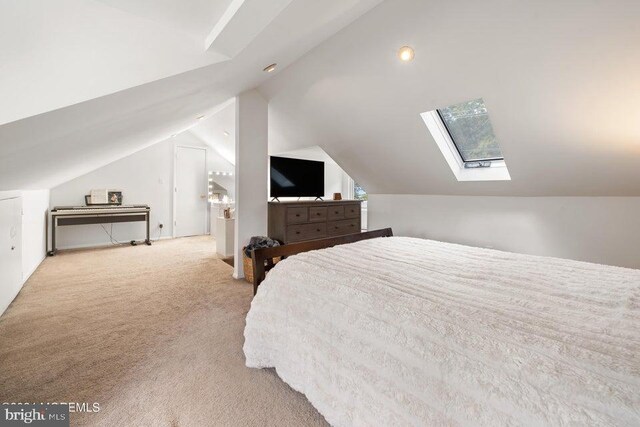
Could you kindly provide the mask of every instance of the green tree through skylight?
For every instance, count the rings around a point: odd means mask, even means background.
[[[446,126],[448,131],[462,158],[466,162],[482,160],[491,160],[503,158],[500,148],[496,140],[486,107],[483,100],[480,98],[471,101],[451,106],[437,110]]]

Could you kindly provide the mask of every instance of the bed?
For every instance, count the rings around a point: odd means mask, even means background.
[[[246,319],[244,352],[247,366],[255,368],[275,368],[279,376],[294,389],[303,393],[333,426],[546,425],[580,425],[640,426],[640,271],[568,260],[517,254],[408,237],[386,237],[369,239],[301,253],[279,262],[260,285]]]

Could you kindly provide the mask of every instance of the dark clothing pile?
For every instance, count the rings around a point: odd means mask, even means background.
[[[278,241],[264,236],[255,236],[250,239],[249,244],[244,248],[244,252],[247,257],[251,258],[251,251],[255,249],[265,248],[279,246],[280,244]]]

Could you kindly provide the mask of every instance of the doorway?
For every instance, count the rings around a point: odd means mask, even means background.
[[[207,200],[208,188],[206,162],[206,147],[176,146],[175,150],[174,207],[174,218],[173,237],[180,237],[193,236],[206,234],[207,220]]]

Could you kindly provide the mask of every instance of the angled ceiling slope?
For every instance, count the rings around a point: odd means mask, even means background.
[[[109,6],[174,29],[184,33],[196,40],[202,41],[216,25],[234,0],[105,0],[96,0],[99,2]]]
[[[640,44],[640,2],[633,0],[618,1],[613,8],[608,2],[569,0],[560,2],[549,0],[429,1],[400,0],[385,1],[259,88],[269,101],[270,141],[276,152],[318,144],[370,193],[539,196],[640,196]],[[512,179],[504,182],[457,182],[421,118],[420,113],[483,97]],[[397,49],[408,44],[415,49],[415,60],[405,64],[397,60]]]
[[[234,58],[103,96],[9,123],[0,126],[0,189],[50,188],[165,139],[170,135],[192,127],[198,115],[214,113],[217,106],[245,90],[259,86],[273,75],[262,72],[265,65],[276,61],[282,69],[376,5],[381,0],[293,0],[243,49]],[[36,45],[45,41],[48,34],[38,33],[28,46],[20,46],[22,50],[3,51],[4,59],[20,62],[21,54],[36,49],[45,49]],[[20,65],[11,64],[9,72],[35,73],[38,63],[27,62]],[[60,90],[52,81],[50,91],[42,91],[40,95],[47,99],[59,100]],[[18,95],[4,97],[0,106],[3,112],[11,111]],[[27,107],[38,104],[34,93],[19,98]],[[61,0],[61,8],[81,7],[76,0]],[[79,60],[90,62],[94,56],[79,51]],[[2,61],[1,75],[5,77],[7,62]],[[60,60],[66,60],[75,53],[71,49]],[[153,24],[158,17],[146,16],[146,20]],[[36,7],[32,0],[25,0],[30,7]],[[73,41],[65,40],[66,46],[73,46]],[[197,48],[204,50],[201,39]],[[100,53],[95,53],[100,60],[104,60]],[[52,34],[58,35],[58,29],[54,28]],[[119,12],[117,8],[109,6],[114,11]],[[114,25],[121,21],[114,19]]]
[[[293,0],[61,0],[54,2],[24,0],[0,5],[0,26],[3,35],[0,39],[1,65],[0,93],[14,101],[9,105],[0,105],[0,124],[6,123],[67,106],[198,68],[231,59],[245,49]]]
[[[236,108],[235,99],[231,99],[230,102],[223,104],[218,112],[210,115],[195,126],[192,127],[189,131],[210,147],[225,160],[231,165],[235,165],[235,128]]]
[[[6,2],[0,4],[0,71],[0,91],[3,95],[3,101],[0,105],[0,125],[67,106],[225,60],[225,56],[215,52],[205,52],[200,41],[166,22],[145,17],[92,0],[58,0],[54,1],[23,0]],[[130,1],[131,5],[145,6],[150,10],[159,10],[160,6],[154,7],[146,2]]]

